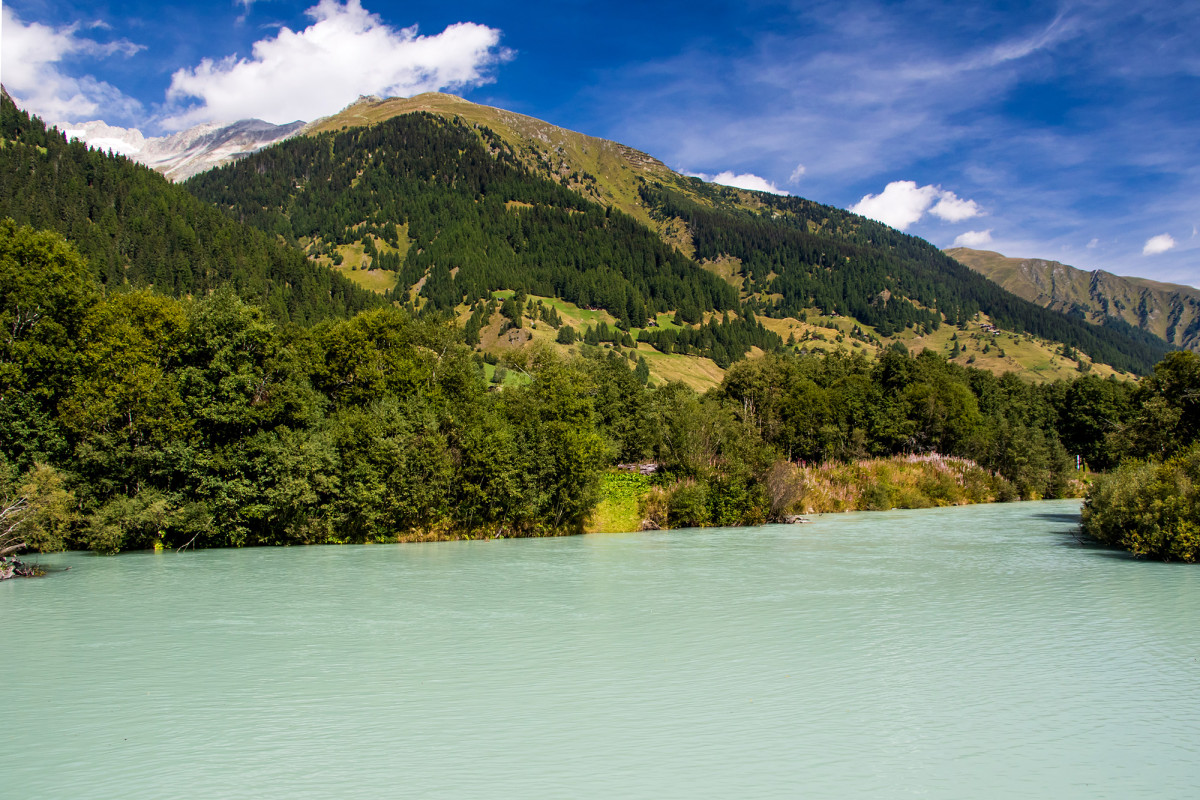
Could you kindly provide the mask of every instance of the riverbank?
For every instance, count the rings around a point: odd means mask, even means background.
[[[968,459],[932,454],[811,464],[782,461],[772,466],[766,477],[764,502],[769,504],[769,511],[754,519],[741,520],[742,524],[756,524],[800,514],[911,509],[1044,499],[1035,492],[1022,493],[1012,482]],[[609,472],[602,481],[601,498],[586,527],[586,532],[614,532],[681,527],[673,523],[672,509],[694,500],[697,484],[693,479],[658,484],[646,476],[623,472]],[[1058,488],[1060,498],[1083,498],[1089,481],[1082,474],[1066,480]]]

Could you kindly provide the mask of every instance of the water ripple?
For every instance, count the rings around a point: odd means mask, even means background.
[[[1192,797],[1200,774],[1199,572],[1195,568],[1143,563],[1077,544],[1066,531],[1078,508],[1064,502],[817,517],[813,525],[609,535],[549,540],[131,554],[109,559],[68,553],[42,560],[73,569],[43,580],[0,583],[0,602],[15,624],[0,641],[0,667],[11,691],[0,736],[6,767],[4,791],[21,798],[619,797],[624,798],[832,797]]]

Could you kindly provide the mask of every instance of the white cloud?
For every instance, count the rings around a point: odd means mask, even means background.
[[[978,247],[992,242],[991,229],[980,231],[968,231],[961,234],[954,239],[954,246],[973,247]]]
[[[1174,248],[1177,242],[1168,233],[1163,233],[1152,237],[1147,240],[1143,249],[1143,255],[1151,255],[1163,253]]]
[[[958,222],[979,216],[983,213],[976,201],[958,198],[952,191],[942,191],[938,203],[929,211],[933,215],[950,222]]]
[[[807,173],[807,168],[803,163],[797,165],[791,174],[789,180],[789,182],[794,184],[799,182],[802,177]]]
[[[284,27],[273,37],[254,43],[251,58],[228,57],[218,62],[206,59],[194,68],[176,71],[166,97],[179,108],[195,97],[200,105],[180,110],[162,123],[171,130],[206,121],[230,121],[255,117],[279,124],[336,113],[359,95],[406,96],[422,92],[483,84],[490,80],[486,69],[511,57],[511,53],[498,47],[501,31],[474,23],[456,23],[434,36],[419,36],[416,27],[392,29],[376,15],[364,10],[359,0],[323,0],[306,12],[314,22],[299,32]]]
[[[749,190],[765,192],[778,195],[788,195],[786,191],[779,189],[775,184],[760,176],[750,173],[736,174],[732,171],[726,170],[714,175],[702,173],[695,173],[695,177],[698,177],[705,181],[722,185]]]
[[[1098,238],[1093,238],[1087,243],[1086,248],[1089,249],[1094,249],[1098,247],[1100,243]]]
[[[867,194],[856,204],[850,207],[850,211],[873,219],[901,230],[905,229],[919,220],[939,196],[937,188],[931,185],[920,187],[913,181],[895,181],[887,184],[883,192],[877,195]]]
[[[876,220],[900,230],[904,230],[921,219],[927,211],[947,221],[955,222],[981,215],[983,211],[974,201],[960,198],[952,192],[933,185],[919,186],[913,181],[892,181],[877,195],[867,194],[857,203],[850,207],[850,211]]]
[[[117,54],[131,56],[143,48],[125,39],[103,44],[79,35],[81,27],[104,28],[100,22],[85,27],[78,23],[58,28],[36,23],[24,23],[6,6],[0,9],[0,24],[3,30],[3,47],[0,53],[0,68],[5,86],[24,109],[51,122],[86,118],[101,114],[111,117],[126,116],[140,110],[140,104],[114,87],[90,76],[75,78],[61,71],[59,64],[68,55],[81,55],[103,57]]]

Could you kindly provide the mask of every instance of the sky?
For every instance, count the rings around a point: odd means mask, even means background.
[[[945,247],[961,245],[1200,287],[1200,2],[874,2],[867,0],[776,2],[528,0],[522,3],[364,0],[209,0],[205,2],[80,0],[4,0],[0,36],[0,80],[21,106],[53,122],[104,121],[158,135],[202,122],[258,118],[281,123],[333,114],[363,94],[389,96],[441,90],[637,147],[684,173],[727,184],[791,194],[857,211]]]

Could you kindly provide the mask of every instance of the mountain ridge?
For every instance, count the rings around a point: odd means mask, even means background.
[[[651,178],[678,186],[681,176],[657,158],[622,143],[567,129],[534,117],[493,106],[471,102],[453,94],[430,92],[407,98],[361,97],[336,114],[309,123],[300,135],[310,136],[357,127],[374,125],[400,115],[421,112],[460,119],[469,125],[489,128],[513,149],[517,158],[531,168],[601,203],[614,206],[657,230],[661,227],[650,216],[638,197],[639,180]]]
[[[1079,316],[1095,324],[1102,324],[1107,320],[1119,320],[1153,335],[1174,346],[1200,351],[1200,289],[1181,284],[1172,284],[1139,277],[1121,276],[1099,269],[1089,271],[1048,259],[1008,257],[998,252],[959,247],[946,250],[947,254],[1017,295],[1042,306],[1067,315]]]

